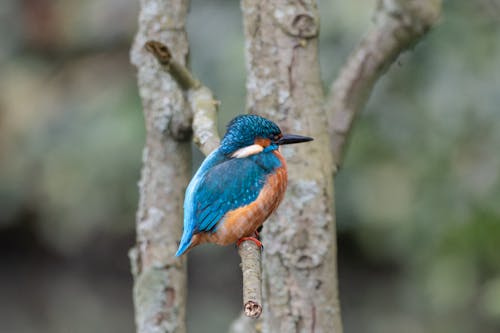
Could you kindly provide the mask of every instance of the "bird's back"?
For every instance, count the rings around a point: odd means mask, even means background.
[[[285,161],[278,151],[271,151],[242,158],[225,158],[217,151],[208,156],[187,188],[185,201],[184,232],[177,255],[180,255],[190,248],[200,243],[211,242],[223,245],[231,244],[240,238],[252,234],[278,206],[283,197],[286,187],[287,177]]]

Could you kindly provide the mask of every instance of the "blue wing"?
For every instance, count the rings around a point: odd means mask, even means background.
[[[270,172],[281,163],[272,153],[266,154],[260,154],[246,158],[234,158],[230,159],[223,157],[222,153],[216,151],[207,157],[187,188],[184,206],[184,231],[179,248],[176,255],[181,255],[189,247],[193,234],[201,232],[215,232],[218,223],[227,212],[249,204],[257,198]]]

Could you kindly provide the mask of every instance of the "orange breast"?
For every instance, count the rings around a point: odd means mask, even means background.
[[[265,184],[256,200],[250,204],[239,208],[226,214],[220,223],[215,233],[200,233],[193,236],[192,247],[201,243],[210,242],[222,245],[226,245],[234,243],[242,237],[251,236],[278,207],[284,196],[287,184],[287,172],[285,160],[278,150],[273,153],[281,160],[281,167],[277,168],[274,173],[268,176]]]

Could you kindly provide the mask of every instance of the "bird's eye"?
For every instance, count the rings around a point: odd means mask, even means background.
[[[278,135],[274,135],[273,137],[273,141],[278,141],[280,138],[280,136]]]

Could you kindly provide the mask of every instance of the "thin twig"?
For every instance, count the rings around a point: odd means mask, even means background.
[[[183,65],[173,59],[170,51],[167,46],[160,42],[154,40],[146,41],[145,48],[146,50],[155,56],[158,61],[162,66],[163,70],[170,73],[183,90],[187,91],[187,90],[200,88],[201,84],[198,80],[194,78],[190,71]]]
[[[242,259],[241,267],[243,276],[243,298],[244,312],[247,317],[254,318],[258,318],[262,312],[261,271],[261,250],[253,241],[245,240],[239,245],[238,250],[239,254]]]
[[[214,99],[212,92],[198,80],[191,73],[186,67],[173,59],[170,51],[167,46],[160,42],[156,41],[148,41],[145,45],[145,49],[149,52],[153,54],[160,64],[165,72],[169,73],[186,93],[193,112],[192,128],[193,132],[193,140],[203,153],[207,155],[219,146],[220,138],[217,133],[216,116],[217,118],[217,108],[220,103]],[[262,312],[261,271],[261,251],[253,241],[243,241],[238,248],[238,251],[242,261],[241,265],[243,274],[243,294],[244,312],[246,316],[253,318],[258,318]]]
[[[439,19],[441,4],[441,0],[379,0],[375,12],[375,27],[363,39],[344,65],[338,77],[332,85],[329,97],[326,102],[326,108],[329,119],[329,127],[331,131],[332,150],[336,171],[342,163],[346,142],[352,129],[356,117],[364,106],[377,80],[381,77],[400,54],[417,43]]]
[[[145,45],[146,50],[155,56],[165,72],[169,73],[186,93],[193,115],[191,126],[193,131],[193,140],[203,153],[207,155],[219,146],[220,140],[217,131],[217,108],[220,102],[215,100],[211,91],[192,75],[188,68],[173,59],[170,51],[166,45],[157,41],[149,40]]]
[[[194,142],[205,155],[207,155],[218,147],[220,143],[220,138],[217,132],[217,109],[220,102],[214,99],[212,92],[205,86],[199,86],[201,87],[189,91],[188,96],[189,101],[194,114],[192,126],[194,135],[193,140]]]
[[[182,205],[183,197],[182,189],[187,185],[190,176],[191,158],[188,154],[190,147],[182,142],[191,138],[190,120],[191,115],[185,111],[187,103],[182,99],[182,93],[170,78],[159,73],[154,59],[144,51],[144,42],[154,35],[170,41],[178,60],[183,61],[187,58],[188,50],[187,35],[185,29],[189,4],[189,0],[141,0],[138,28],[130,54],[131,61],[137,68],[138,87],[143,107],[146,133],[141,179],[138,185],[139,197],[136,218],[136,244],[129,253],[134,280],[133,295],[137,333],[167,332],[186,333],[186,296],[187,285],[186,272],[187,260],[174,256],[177,242],[182,233],[182,212],[177,208]],[[172,122],[165,122],[165,118],[184,120],[185,126],[178,125],[175,134],[172,130]],[[161,26],[161,32],[152,27]],[[168,22],[170,27],[164,27],[164,22]]]

